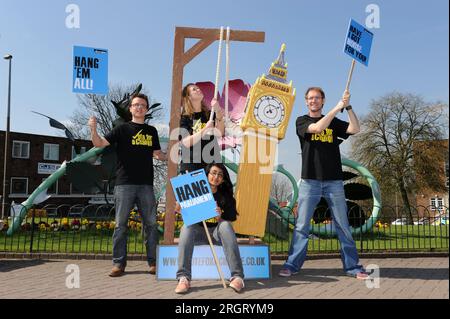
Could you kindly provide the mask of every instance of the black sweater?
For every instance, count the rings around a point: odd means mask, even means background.
[[[229,194],[225,192],[219,190],[213,194],[218,206],[221,208],[222,212],[220,217],[224,220],[229,221],[235,221],[237,218],[236,201],[232,194]],[[213,227],[217,226],[218,222],[215,218],[211,218],[205,221],[208,227]]]

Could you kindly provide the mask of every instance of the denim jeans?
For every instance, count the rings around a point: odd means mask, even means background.
[[[329,180],[325,181],[306,179],[301,179],[299,190],[298,211],[298,215],[290,248],[288,254],[288,259],[283,266],[294,272],[298,272],[302,266],[306,258],[310,227],[310,222],[316,206],[319,202],[322,196],[325,198],[331,211],[333,221],[338,237],[340,244],[340,250],[344,271],[351,274],[362,270],[362,266],[358,265],[359,259],[357,249],[351,233],[347,215],[347,208],[343,184],[343,180]]]
[[[231,223],[232,222],[221,220],[216,227],[208,227],[213,243],[222,245],[229,268],[232,277],[238,276],[244,278],[243,268],[239,250],[235,233]],[[178,248],[178,264],[177,279],[184,276],[191,280],[191,266],[193,253],[195,245],[208,244],[207,237],[203,225],[195,224],[186,227],[184,224],[181,230]]]
[[[153,186],[149,185],[117,185],[114,190],[115,210],[115,227],[113,237],[113,266],[125,267],[127,260],[127,249],[128,223],[129,215],[135,204],[142,218],[142,226],[144,238],[144,242],[147,253],[147,260],[149,265],[156,264],[156,247],[158,242],[159,236],[157,228],[156,215],[156,203]]]

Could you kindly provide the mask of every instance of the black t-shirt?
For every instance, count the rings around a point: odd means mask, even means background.
[[[217,204],[222,210],[221,217],[223,220],[230,221],[235,221],[237,218],[236,201],[232,195],[224,192],[217,191],[217,192],[213,194],[215,200]],[[215,218],[209,218],[211,219],[205,220],[207,227],[213,227],[217,226],[218,222]],[[199,225],[203,225],[200,222]]]
[[[350,135],[346,133],[349,123],[336,118],[332,120],[328,128],[319,134],[305,133],[310,124],[318,122],[323,116],[318,118],[313,118],[307,115],[296,118],[296,130],[300,141],[302,152],[302,170],[301,177],[304,179],[327,180],[342,180],[343,178],[341,158],[339,148],[340,140],[337,138],[345,139]]]
[[[115,128],[104,137],[111,144],[116,144],[118,160],[117,167],[116,185],[153,185],[154,176],[153,165],[153,150],[161,150],[158,134],[155,127],[145,124],[140,124],[132,122],[127,122]]]
[[[192,171],[204,168],[209,164],[214,162],[216,163],[221,162],[220,149],[216,137],[213,135],[204,135],[200,142],[188,148],[182,145],[181,148],[181,157],[180,172]],[[205,127],[209,119],[209,115],[205,112],[195,112],[192,116],[182,115],[180,121],[180,130],[179,141],[188,136],[195,134]]]

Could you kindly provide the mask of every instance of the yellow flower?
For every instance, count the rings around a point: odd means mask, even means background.
[[[90,223],[89,222],[87,219],[83,219],[82,221],[82,225],[86,225]]]
[[[181,228],[183,225],[183,221],[177,221],[175,224],[176,229],[181,229]]]
[[[69,223],[68,218],[63,218],[61,222],[62,225],[69,225]]]
[[[97,230],[101,230],[102,226],[99,224],[97,224],[96,227]]]

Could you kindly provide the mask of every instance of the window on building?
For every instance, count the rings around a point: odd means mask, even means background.
[[[27,195],[28,193],[28,178],[11,177],[11,182],[10,193],[13,194],[22,194]]]
[[[45,143],[44,146],[44,154],[43,156],[44,160],[51,160],[58,161],[59,159],[59,145],[57,144],[49,144]]]
[[[18,141],[14,140],[13,142],[12,153],[12,157],[15,158],[29,158],[30,150],[30,142],[22,141]]]
[[[430,202],[431,210],[434,211],[441,211],[443,210],[444,202],[442,197],[437,197],[437,196],[433,198],[430,198]]]
[[[86,147],[81,147],[78,155],[77,153],[76,155],[75,148],[76,147],[72,146],[72,159],[73,159],[77,156],[82,154],[86,152]]]
[[[47,194],[58,194],[58,180],[56,180],[56,182],[51,185],[47,190]],[[42,181],[44,181],[48,178],[43,178]]]

